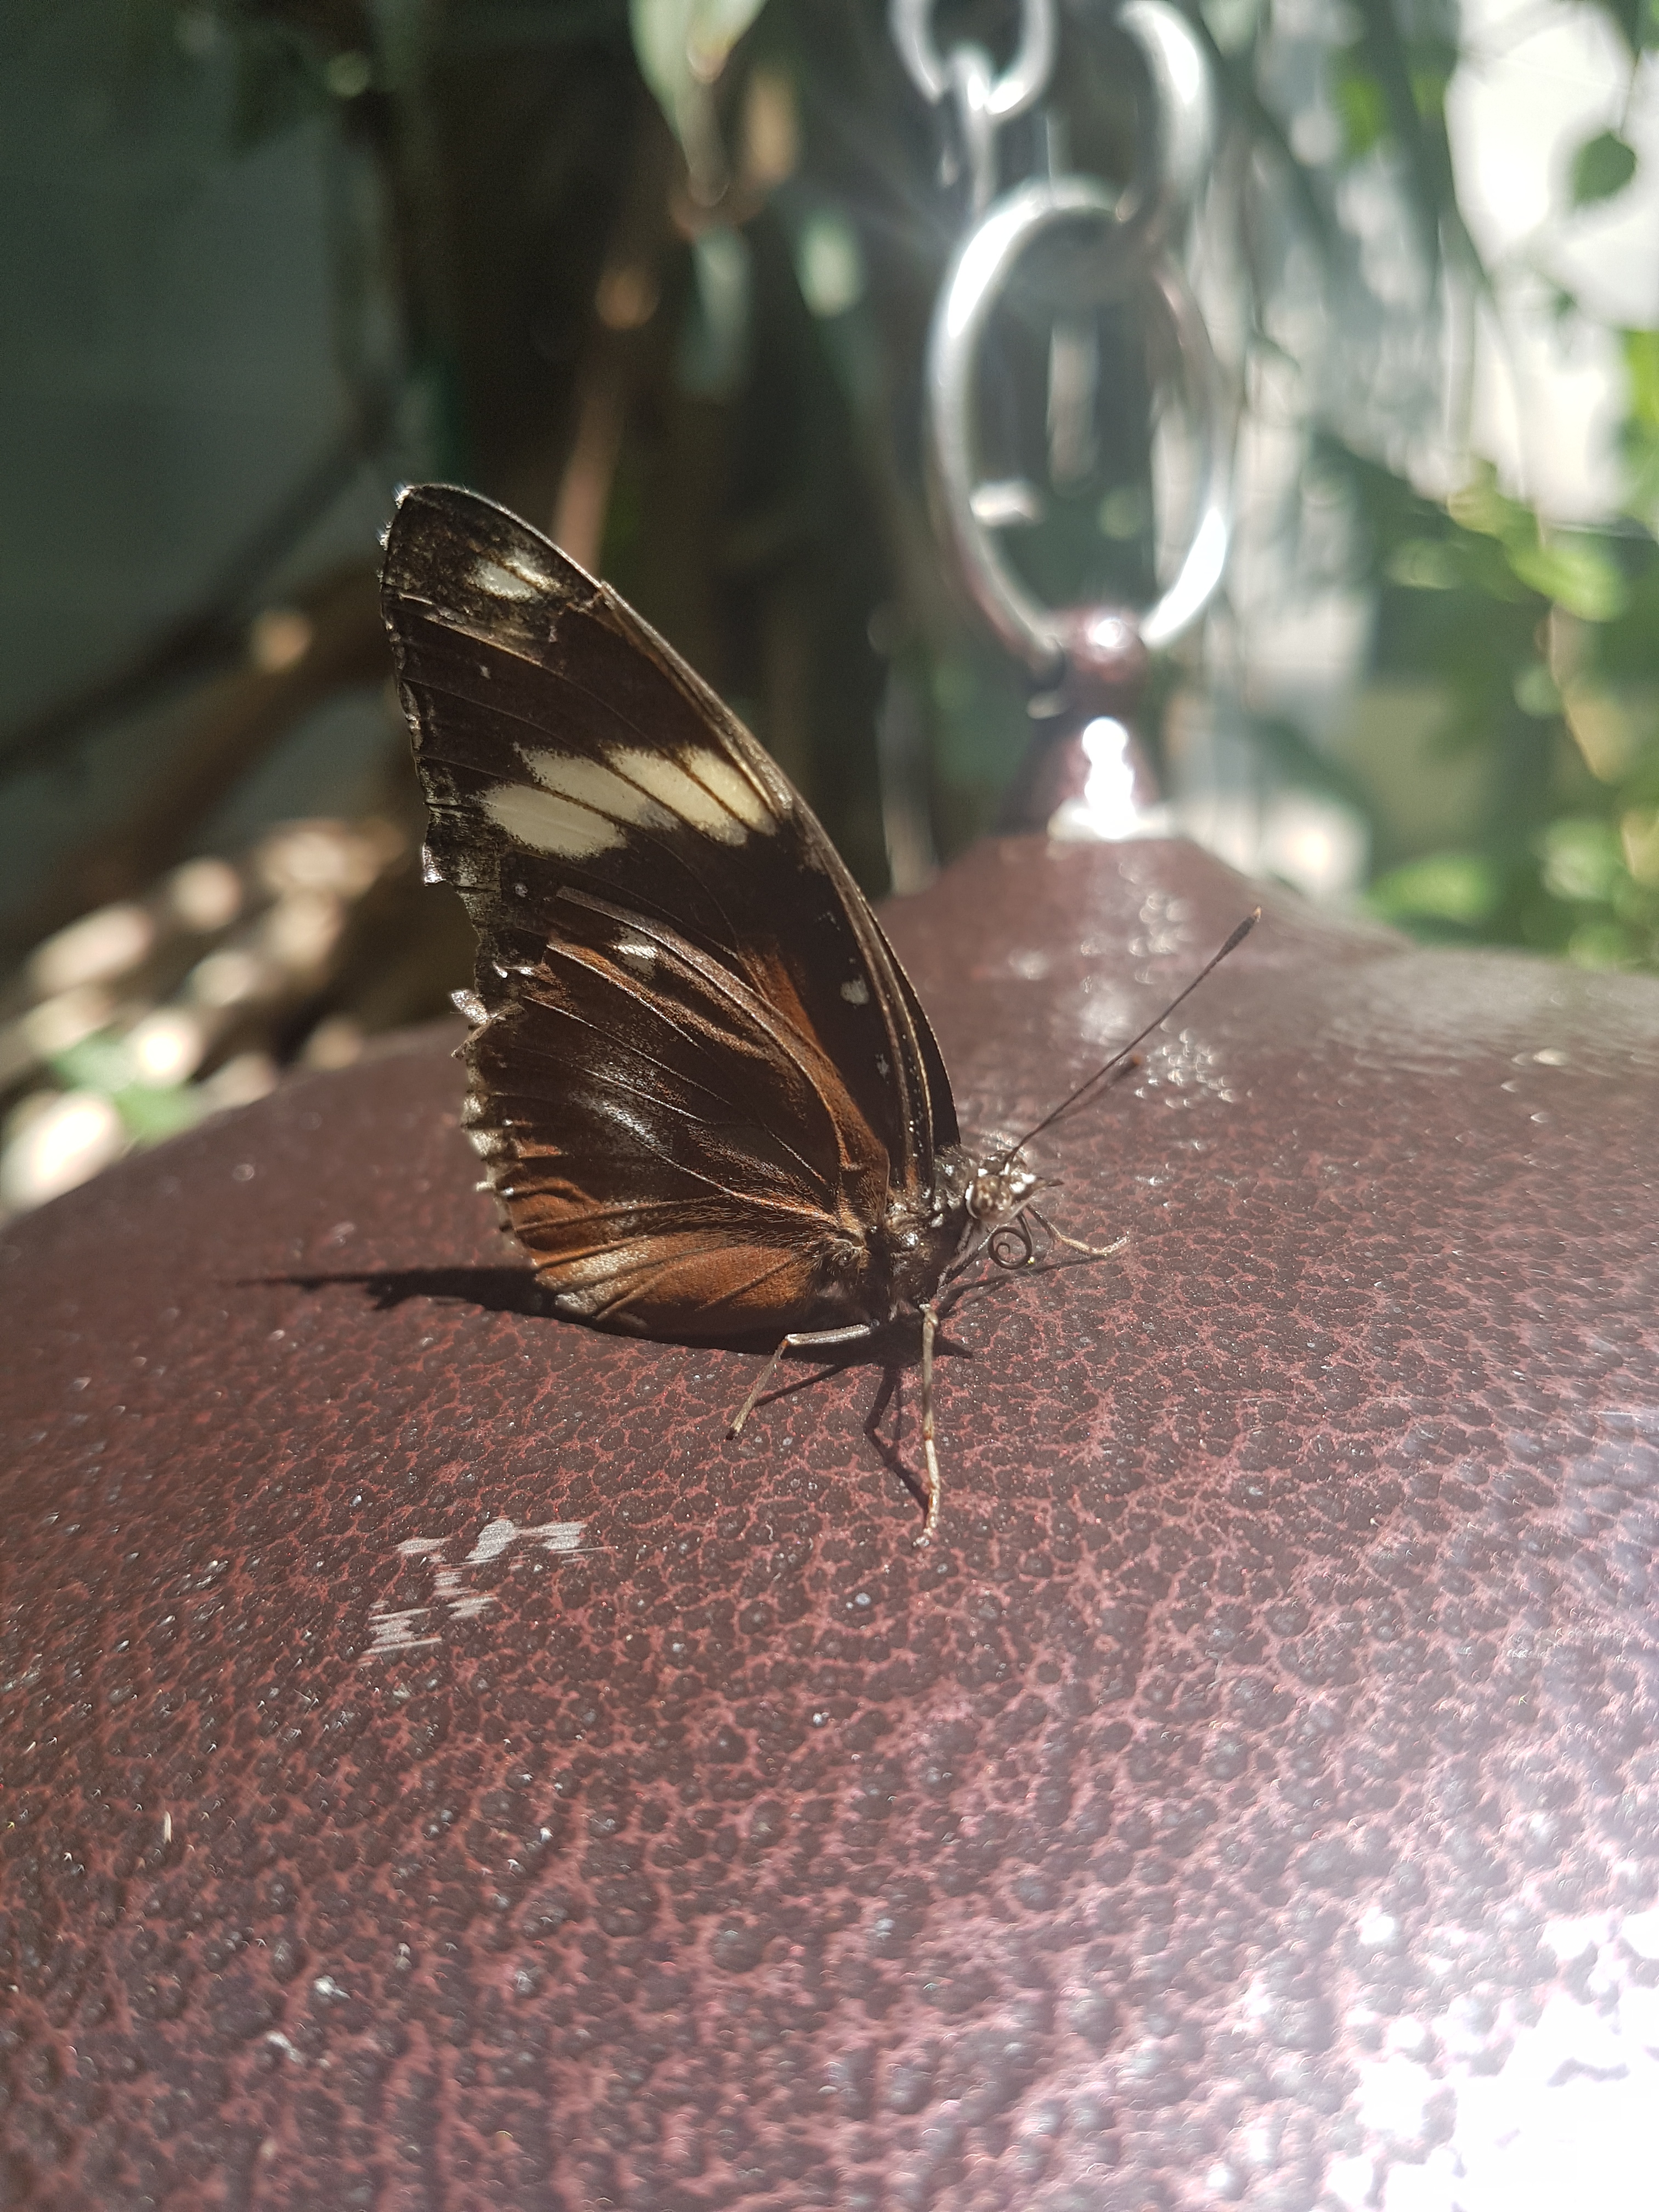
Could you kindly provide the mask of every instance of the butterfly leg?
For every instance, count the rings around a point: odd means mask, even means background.
[[[1060,1232],[1033,1206],[1026,1209],[1047,1235],[1055,1242],[1069,1249],[1092,1258],[1102,1259],[1115,1256],[1127,1248],[1130,1240],[1127,1234],[1106,1248],[1095,1248],[1073,1239]]]
[[[726,1431],[728,1439],[738,1437],[769,1382],[780,1361],[789,1349],[824,1347],[866,1340],[877,1333],[872,1324],[860,1323],[833,1330],[789,1333],[783,1337]]]
[[[939,1324],[939,1312],[930,1299],[920,1304],[921,1327],[921,1381],[922,1444],[927,1486],[927,1510],[923,1529],[915,1540],[918,1547],[927,1545],[938,1530],[940,1517],[942,1484],[936,1446],[933,1392],[934,1345]]]

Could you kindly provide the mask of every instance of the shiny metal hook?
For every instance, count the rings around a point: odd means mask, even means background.
[[[1010,67],[991,82],[987,105],[991,123],[1000,125],[1024,112],[1039,98],[1049,82],[1055,49],[1055,0],[1022,0],[1020,42]],[[913,81],[932,105],[937,105],[952,88],[951,70],[933,40],[931,20],[936,0],[891,0],[889,19],[890,33]]]
[[[1144,108],[1135,167],[1121,213],[1127,229],[1159,244],[1176,232],[1209,167],[1214,143],[1213,94],[1208,60],[1188,24],[1165,0],[1127,0],[1115,16],[1115,24],[1138,46],[1147,70],[1152,97]]]
[[[978,46],[965,43],[953,49],[950,61],[950,83],[955,94],[958,124],[969,174],[970,213],[976,221],[983,215],[994,195],[997,174],[996,134],[998,126],[990,105],[994,88],[989,58]]]
[[[1141,222],[1119,220],[1119,196],[1091,177],[1071,175],[1027,182],[998,202],[962,243],[947,274],[930,331],[927,370],[933,486],[971,596],[997,635],[1040,677],[1053,677],[1073,644],[1101,619],[1121,619],[1121,609],[1043,607],[1027,590],[1004,555],[997,536],[1000,523],[1032,518],[1007,496],[1008,488],[981,484],[976,478],[972,421],[975,360],[986,325],[1019,258],[1043,232],[1065,225],[1100,231],[1100,250],[1089,264],[1090,288],[1103,300],[1140,284],[1152,288],[1167,313],[1188,380],[1200,425],[1198,486],[1192,538],[1175,577],[1154,605],[1133,619],[1141,643],[1152,650],[1171,644],[1202,612],[1223,574],[1230,537],[1230,489],[1222,438],[1220,380],[1203,319],[1182,273],[1165,255],[1145,258],[1146,231]]]

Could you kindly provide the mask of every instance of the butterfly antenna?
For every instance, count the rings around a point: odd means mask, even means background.
[[[1176,997],[1148,1024],[1000,1156],[997,1168],[1006,1167],[1036,1137],[1083,1103],[1086,1096],[1125,1066],[1139,1045],[1154,1032],[1246,938],[1260,919],[1261,908],[1256,908],[1243,919],[1223,944]]]

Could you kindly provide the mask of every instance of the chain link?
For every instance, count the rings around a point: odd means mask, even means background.
[[[1203,319],[1173,249],[1187,204],[1206,166],[1211,127],[1207,70],[1195,37],[1167,0],[1128,0],[1117,21],[1141,51],[1149,76],[1135,174],[1126,191],[1081,174],[1037,175],[995,197],[999,123],[1040,94],[1053,62],[1052,0],[1026,6],[1021,52],[1000,79],[981,48],[961,43],[941,65],[930,40],[931,0],[892,0],[890,27],[913,76],[932,100],[955,96],[958,152],[969,173],[971,216],[936,303],[927,359],[928,429],[933,483],[969,592],[996,635],[1044,682],[1057,666],[1112,659],[1105,630],[1123,630],[1147,649],[1165,649],[1199,617],[1222,577],[1230,538],[1231,501],[1220,380]],[[1098,396],[1098,357],[1091,318],[1108,301],[1135,301],[1170,341],[1195,428],[1194,505],[1189,537],[1175,575],[1150,608],[1048,607],[1028,589],[1000,541],[1006,527],[1038,521],[1048,502],[1041,486],[1021,480],[981,482],[974,421],[980,343],[1019,263],[1042,239],[1073,256],[1073,299],[1055,305],[1049,346],[1049,477],[1087,469]]]
[[[959,82],[953,65],[963,54],[976,54],[987,82],[983,109],[993,128],[1025,112],[1042,97],[1052,73],[1056,42],[1054,0],[1022,0],[1020,44],[1008,68],[994,78],[982,50],[963,45],[955,48],[949,61],[941,56],[933,33],[933,16],[937,0],[891,0],[889,20],[891,34],[913,82],[930,104],[936,105]]]
[[[951,90],[954,92],[962,155],[968,170],[970,213],[975,221],[984,215],[994,194],[998,178],[996,141],[998,125],[990,107],[994,88],[988,58],[980,47],[964,44],[953,49],[950,62]]]

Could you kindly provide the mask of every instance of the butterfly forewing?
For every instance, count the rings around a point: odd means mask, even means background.
[[[957,1137],[948,1081],[925,1018],[871,911],[803,801],[711,692],[617,598],[505,511],[465,490],[423,486],[404,495],[388,538],[384,602],[429,810],[433,863],[462,893],[481,937],[477,994],[483,1018],[468,1048],[475,1137],[512,1224],[568,1309],[614,1325],[713,1335],[863,1319],[856,1290],[858,1242],[899,1197],[919,1206],[932,1190],[935,1153]]]

